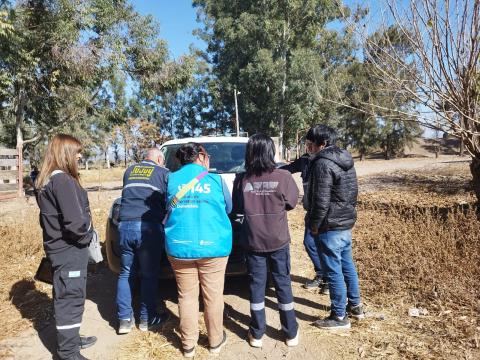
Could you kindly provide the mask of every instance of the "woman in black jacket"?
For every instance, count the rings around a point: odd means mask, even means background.
[[[47,149],[39,176],[36,181],[37,194],[37,202],[40,209],[40,222],[43,232],[43,241],[45,253],[52,263],[53,277],[53,297],[55,318],[57,334],[57,353],[60,359],[82,360],[87,359],[80,354],[80,350],[96,343],[96,337],[79,337],[79,330],[83,315],[86,292],[86,284],[88,257],[88,247],[93,235],[93,230],[87,193],[80,185],[77,164],[82,148],[81,143],[74,137],[63,134],[57,134],[52,140]]]

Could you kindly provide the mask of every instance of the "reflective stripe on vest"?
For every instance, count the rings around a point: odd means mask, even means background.
[[[132,187],[144,187],[149,188],[155,191],[160,191],[160,189],[150,184],[144,183],[131,183],[124,186],[124,189]]]

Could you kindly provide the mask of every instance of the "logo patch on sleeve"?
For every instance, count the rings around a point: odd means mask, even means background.
[[[78,271],[69,271],[68,276],[70,278],[76,278],[80,277],[80,273],[82,272]]]

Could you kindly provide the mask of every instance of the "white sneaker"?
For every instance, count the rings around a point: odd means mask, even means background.
[[[227,336],[225,331],[223,331],[223,336],[222,340],[220,344],[214,347],[210,347],[209,351],[213,354],[219,354],[223,346],[226,344],[227,340]]]
[[[255,339],[249,330],[248,335],[248,339],[250,346],[258,348],[261,348],[263,344],[261,338],[259,339]]]
[[[193,358],[195,355],[195,347],[192,348],[187,350],[188,349],[184,349],[183,352],[183,356],[186,358]]]
[[[298,330],[297,329],[297,333],[295,337],[291,339],[287,339],[286,341],[286,345],[290,347],[293,347],[298,345],[299,343],[299,335],[300,331]]]

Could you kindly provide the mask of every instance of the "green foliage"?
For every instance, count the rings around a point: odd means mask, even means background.
[[[175,93],[191,81],[193,60],[189,55],[176,61],[169,60],[167,44],[159,36],[159,26],[151,16],[140,16],[126,0],[28,0],[12,4],[3,2],[0,7],[0,116],[4,143],[17,143],[21,145],[30,141],[36,142],[59,131],[74,131],[86,144],[95,139],[96,147],[105,150],[111,140],[110,133],[114,125],[125,123],[131,112],[130,103],[138,103],[142,109],[170,93]],[[132,102],[124,95],[127,82],[139,90]]]
[[[322,61],[329,63],[342,62],[344,59],[333,59],[322,38],[323,34],[334,43],[328,44],[335,50],[349,45],[340,38],[335,36],[336,32],[325,30],[326,24],[341,17],[341,13],[336,1],[324,0],[242,1],[220,0],[196,0],[192,2],[198,9],[198,15],[206,27],[198,34],[209,43],[206,56],[210,62],[218,91],[215,95],[216,101],[222,103],[226,112],[234,114],[234,102],[233,93],[235,86],[240,92],[239,103],[241,127],[250,133],[261,131],[273,136],[280,134],[286,143],[291,143],[295,138],[296,131],[318,121],[320,107],[315,96],[313,73]],[[345,51],[339,50],[342,55]]]
[[[413,51],[404,35],[397,27],[393,26],[386,29],[381,29],[371,35],[369,43],[373,47],[364,52],[363,61],[353,61],[347,68],[347,80],[345,84],[345,101],[348,106],[341,109],[345,123],[345,141],[357,150],[362,158],[373,149],[381,147],[386,159],[401,155],[405,146],[410,143],[422,133],[420,127],[410,114],[414,112],[416,104],[413,97],[408,97],[391,83],[388,78],[383,78],[376,73],[375,63],[381,61],[388,64],[400,79],[406,83],[414,83],[413,67],[409,62]],[[388,55],[380,49],[385,47],[387,43],[394,49],[406,66],[401,65],[396,61],[389,60]]]

